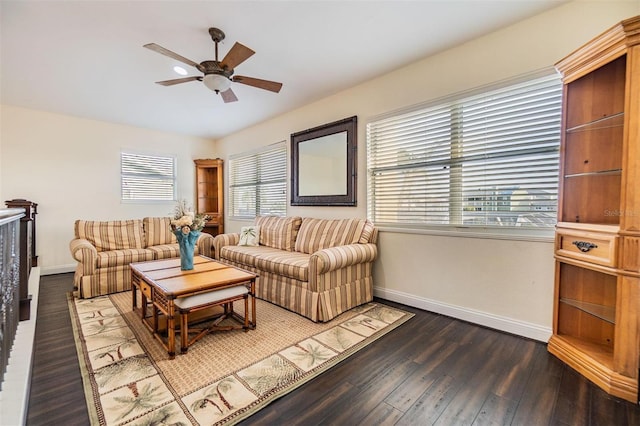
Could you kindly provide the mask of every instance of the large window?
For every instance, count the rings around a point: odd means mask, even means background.
[[[414,228],[451,227],[531,227],[547,229],[556,224],[557,194],[562,87],[558,75],[529,80],[473,95],[457,96],[417,109],[387,116],[367,124],[368,156],[368,217],[378,225]]]
[[[123,152],[121,154],[121,199],[124,201],[171,201],[176,199],[175,193],[176,183],[176,161],[175,157],[167,157],[135,154]]]
[[[229,216],[237,218],[252,218],[262,215],[286,216],[286,190],[287,155],[285,142],[281,142],[262,149],[248,153],[243,153],[230,157],[229,164]]]

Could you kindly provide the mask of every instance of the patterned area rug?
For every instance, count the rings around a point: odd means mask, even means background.
[[[211,333],[191,346],[186,354],[179,354],[179,338],[176,358],[171,361],[165,350],[131,309],[131,293],[126,292],[113,295],[81,300],[68,297],[90,419],[96,425],[170,424],[179,425],[232,425],[246,418],[271,402],[300,386],[410,319],[412,314],[378,303],[370,303],[347,312],[327,323],[319,324],[262,300],[257,300],[257,328],[247,332],[236,330]],[[242,315],[243,303],[236,303],[234,307]]]

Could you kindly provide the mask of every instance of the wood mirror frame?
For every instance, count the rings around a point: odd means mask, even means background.
[[[292,134],[291,139],[291,179],[292,189],[291,206],[356,206],[357,180],[357,115],[348,118]],[[327,151],[328,147],[338,148]]]

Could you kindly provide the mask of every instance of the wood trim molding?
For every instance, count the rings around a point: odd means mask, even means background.
[[[555,64],[556,68],[562,74],[564,82],[568,83],[581,77],[606,63],[611,61],[624,54],[629,47],[640,44],[640,15],[632,18],[625,20],[612,27]]]

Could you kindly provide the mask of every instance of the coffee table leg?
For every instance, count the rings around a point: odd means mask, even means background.
[[[256,323],[256,315],[255,284],[255,277],[251,282],[250,292],[252,301],[252,328],[256,328],[257,324]]]
[[[134,280],[132,277],[132,287],[131,285],[132,291],[132,311],[135,311],[137,304],[137,284],[134,284]]]
[[[249,307],[248,300],[249,296],[246,294],[245,293],[244,300],[244,307],[245,311],[244,320],[244,325],[243,327],[245,331],[248,331],[249,327],[249,318],[248,311]]]
[[[188,350],[188,313],[180,313],[180,323],[181,345],[181,353],[186,353]]]
[[[172,298],[168,303],[167,324],[168,332],[167,347],[169,356],[172,360],[175,356],[175,310]]]

